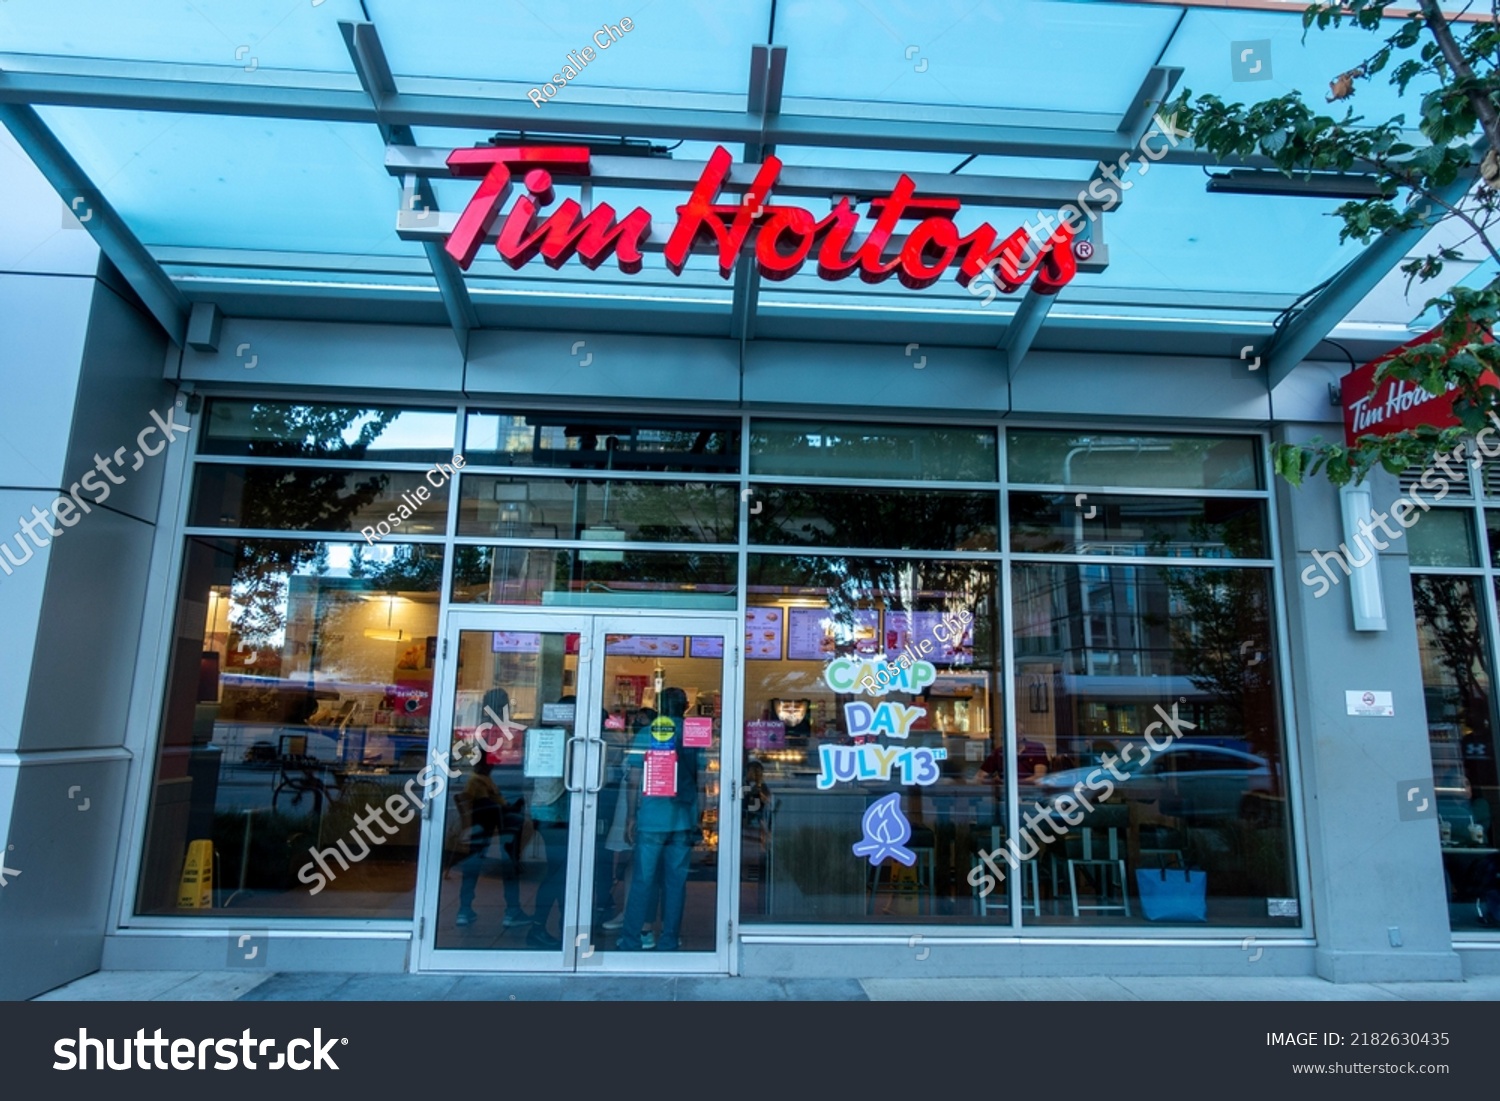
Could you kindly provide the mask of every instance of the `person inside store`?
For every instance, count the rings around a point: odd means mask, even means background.
[[[532,917],[524,912],[520,898],[520,843],[524,822],[524,799],[509,800],[499,789],[494,776],[495,758],[490,746],[476,745],[479,756],[458,801],[467,853],[463,863],[457,926],[471,925],[478,917],[472,907],[478,877],[492,838],[498,837],[507,863],[501,875],[506,907],[503,925],[506,929],[525,927]],[[480,714],[505,715],[510,705],[509,693],[502,687],[497,686],[485,692]]]
[[[1044,744],[1026,738],[1019,745],[1017,777],[1022,784],[1039,779],[1049,772],[1049,759]],[[993,783],[1003,783],[1005,776],[1004,754],[1006,749],[1002,740],[981,763],[977,778],[980,782]]]
[[[503,927],[510,930],[531,923],[531,917],[522,910],[519,894],[519,872],[506,834],[508,805],[492,779],[494,764],[482,752],[468,778],[459,802],[467,845],[467,855],[463,862],[458,911],[455,924],[460,927],[471,925],[478,919],[473,906],[479,874],[492,839],[500,836],[509,867],[501,876],[506,905]]]
[[[640,776],[633,776],[627,765],[632,739],[649,731],[659,714],[653,707],[642,707],[633,713],[633,724],[622,748],[618,782],[618,793],[612,825],[606,843],[612,869],[616,867],[616,858],[628,853],[632,856],[618,859],[617,881],[624,882],[632,876],[631,867],[635,845],[626,836],[626,820],[635,804],[630,785],[640,780]],[[646,908],[641,937],[643,950],[656,947],[654,934],[647,926],[656,921],[660,908],[660,889],[659,884]],[[601,923],[605,931],[615,933],[624,926],[626,909],[622,906],[611,915],[604,918]]]
[[[630,748],[628,764],[626,836],[634,845],[632,876],[618,948],[627,951],[643,949],[642,930],[655,908],[659,889],[662,921],[657,947],[664,951],[678,951],[691,856],[699,825],[700,749],[683,746],[684,718],[688,699],[682,688],[668,687],[659,694],[660,717],[648,727],[639,728]],[[672,753],[675,763],[675,782],[664,783],[660,794],[646,794],[647,753]]]

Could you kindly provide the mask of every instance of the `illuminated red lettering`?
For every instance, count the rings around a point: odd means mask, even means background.
[[[719,145],[710,157],[687,203],[677,208],[680,217],[664,249],[667,266],[675,274],[681,274],[693,244],[707,230],[718,243],[720,275],[727,279],[754,220],[759,214],[780,171],[782,161],[773,155],[768,156],[740,204],[730,205],[713,203],[729,176],[732,160],[727,150]],[[722,218],[733,214],[733,221],[726,227]]]
[[[651,215],[639,206],[617,223],[614,209],[607,203],[601,203],[580,221],[581,206],[571,198],[566,200],[538,226],[533,228],[536,206],[530,197],[522,196],[517,200],[502,226],[497,242],[497,251],[512,268],[520,269],[539,252],[550,268],[558,269],[576,252],[586,266],[594,270],[614,251],[621,270],[629,274],[637,273],[642,265],[641,245],[652,233]]]
[[[1055,294],[1077,274],[1072,232],[1064,222],[1042,242],[1033,242],[1027,229],[1018,229],[997,243],[997,231],[986,222],[961,238],[953,220],[961,207],[958,199],[917,195],[914,180],[902,173],[887,196],[870,201],[871,228],[857,246],[850,246],[861,219],[849,199],[841,199],[820,219],[802,207],[769,203],[783,162],[769,155],[737,204],[717,201],[735,166],[723,146],[715,148],[685,204],[677,207],[678,219],[663,250],[667,268],[680,276],[694,247],[706,242],[716,246],[720,276],[728,278],[758,223],[753,256],[764,278],[783,281],[798,273],[815,250],[820,278],[837,281],[857,272],[865,283],[880,283],[895,273],[903,285],[914,290],[931,286],[958,260],[957,282],[966,286],[988,268],[1000,289],[1010,294],[1033,277],[1037,293]],[[507,264],[518,270],[539,254],[555,270],[576,255],[592,270],[613,254],[623,272],[634,273],[642,268],[642,245],[652,234],[651,214],[639,206],[620,219],[606,202],[587,212],[571,197],[538,223],[539,209],[553,201],[550,169],[573,175],[589,175],[589,151],[581,146],[460,149],[448,156],[452,175],[483,177],[444,248],[465,269],[491,233],[511,187],[513,170],[527,167],[526,193],[516,199],[496,235],[496,248]],[[892,258],[885,255],[901,221],[918,223]]]
[[[445,251],[464,269],[468,268],[491,230],[502,202],[510,190],[511,168],[524,165],[549,168],[578,175],[589,174],[589,150],[584,147],[480,147],[454,150],[446,160],[451,175],[462,177],[483,176],[481,183],[462,213],[445,246]]]

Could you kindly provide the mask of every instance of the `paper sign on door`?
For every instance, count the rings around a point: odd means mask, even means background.
[[[643,794],[647,796],[675,797],[677,793],[677,756],[675,750],[650,750],[645,753],[645,759],[643,783]]]
[[[526,731],[523,775],[529,778],[561,778],[564,774],[564,755],[567,731],[559,728],[531,728]]]
[[[713,735],[713,719],[708,716],[690,716],[684,718],[683,745],[690,748],[711,748]]]

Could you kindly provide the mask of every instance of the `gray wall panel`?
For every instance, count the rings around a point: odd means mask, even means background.
[[[123,744],[135,662],[134,640],[138,637],[153,537],[153,526],[106,509],[96,509],[53,541],[45,603],[37,627],[31,679],[26,695],[25,719],[19,744],[22,751],[117,746]]]
[[[20,872],[0,893],[0,1000],[27,999],[99,968],[119,834],[128,758],[122,750],[106,755],[62,755],[38,759],[33,756],[0,758],[0,839],[6,846],[5,865]],[[54,721],[67,722],[67,709],[59,703]]]
[[[1246,365],[1225,360],[1192,357],[1144,356],[1032,351],[1011,374],[1012,413],[1016,415],[1103,416],[1127,418],[1175,418],[1263,423],[1269,420],[1269,403],[1263,369],[1251,373]]]
[[[1327,426],[1323,432],[1325,439],[1338,440],[1342,438],[1342,408],[1330,403],[1328,386],[1338,386],[1339,380],[1350,371],[1348,360],[1336,362],[1303,362],[1272,391],[1272,408],[1277,419],[1284,422],[1323,423]]]
[[[738,402],[740,391],[738,342],[697,337],[659,338],[613,333],[562,332],[546,333],[522,332],[476,332],[471,336],[466,388],[470,395],[508,395],[545,397]]]
[[[77,392],[90,308],[96,285],[95,280],[52,276],[23,276],[0,274],[0,316],[7,319],[4,341],[0,339],[0,376],[5,382],[5,417],[0,432],[0,488],[55,488],[62,478],[68,447],[67,425]]]
[[[837,406],[849,410],[896,411],[907,417],[919,411],[1004,413],[1008,406],[1009,394],[1003,360],[999,351],[920,344],[907,353],[907,345],[843,345],[784,342],[750,342],[745,349],[744,387],[746,403],[756,404]]]
[[[106,285],[96,284],[65,466],[57,488],[63,493],[96,466],[96,456],[108,460],[114,470],[116,454],[124,463],[115,473],[124,483],[116,486],[100,475],[99,482],[111,485],[105,507],[153,524],[157,515],[166,451],[136,459],[140,434],[152,430],[145,440],[147,448],[161,448],[165,435],[150,415],[152,411],[178,426],[192,422],[174,403],[177,388],[160,377],[167,339],[153,320],[128,304]],[[192,430],[178,433],[173,447],[194,447]],[[80,491],[87,501],[99,496]]]
[[[49,543],[40,548],[20,534],[32,556],[28,560],[23,550],[17,547],[18,517],[30,517],[32,507],[45,508],[53,497],[53,493],[0,489],[0,540],[9,543],[10,553],[21,562],[13,566],[8,558],[3,560],[10,573],[0,569],[0,634],[0,700],[25,701],[36,658],[35,646],[47,589],[48,563],[52,550],[51,540],[39,526],[34,530]],[[25,708],[18,706],[0,707],[0,752],[15,749],[20,743]]]
[[[345,387],[405,392],[412,395],[433,394],[456,395],[461,389],[463,360],[452,331],[448,328],[256,320],[225,318],[217,353],[185,349],[181,368],[183,380],[236,384],[251,387],[283,386],[313,388]]]

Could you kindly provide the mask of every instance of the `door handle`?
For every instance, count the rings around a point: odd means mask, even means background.
[[[607,745],[601,737],[587,739],[587,743],[590,747],[598,746],[598,766],[595,772],[597,782],[586,789],[588,794],[598,794],[604,786]]]
[[[571,781],[572,767],[575,743],[582,740],[581,736],[575,734],[569,737],[565,746],[564,769],[564,785],[566,790],[575,793],[581,791],[581,787],[574,786]]]

